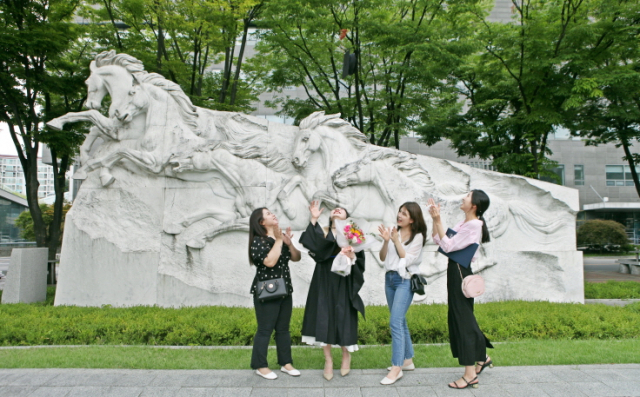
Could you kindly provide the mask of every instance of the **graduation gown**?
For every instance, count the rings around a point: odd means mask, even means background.
[[[330,271],[333,260],[340,250],[331,231],[326,237],[318,223],[314,226],[310,223],[306,230],[301,236],[299,242],[308,249],[311,257],[315,260],[316,264],[310,286],[305,308],[302,329],[302,336],[315,338],[315,342],[343,346],[352,346],[357,345],[358,337],[358,312],[365,316],[364,304],[358,293],[362,287],[364,282],[365,261],[364,252],[356,252],[356,262],[352,267],[351,274],[346,278]]]

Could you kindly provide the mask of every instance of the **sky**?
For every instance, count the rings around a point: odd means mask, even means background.
[[[7,123],[0,123],[0,154],[5,155],[17,155],[17,151],[9,133]],[[41,145],[40,148],[41,151]]]

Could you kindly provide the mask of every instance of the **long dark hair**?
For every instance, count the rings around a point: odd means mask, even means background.
[[[482,237],[481,242],[484,243],[490,242],[490,235],[483,216],[490,204],[490,200],[487,194],[481,190],[475,189],[471,191],[472,193],[471,201],[472,205],[476,206],[476,216],[483,222],[482,229]]]
[[[418,233],[421,233],[423,236],[423,247],[426,243],[427,239],[427,228],[421,208],[418,203],[414,202],[406,202],[400,206],[398,211],[400,212],[404,206],[413,221],[411,225],[411,238],[404,244],[406,245],[410,244]]]
[[[263,207],[254,210],[251,215],[249,221],[249,239],[248,254],[250,266],[254,264],[251,255],[251,246],[253,242],[255,236],[263,237],[267,237],[267,232],[265,227],[260,223],[264,220],[263,211],[268,208]]]

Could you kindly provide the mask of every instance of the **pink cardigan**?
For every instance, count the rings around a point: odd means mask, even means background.
[[[483,222],[479,220],[472,220],[468,222],[462,221],[455,225],[452,229],[458,233],[451,238],[447,237],[446,235],[441,239],[437,232],[433,236],[434,242],[440,246],[446,253],[460,250],[474,243],[480,244],[482,236],[482,228]],[[478,256],[478,249],[472,259],[472,262],[476,260]]]

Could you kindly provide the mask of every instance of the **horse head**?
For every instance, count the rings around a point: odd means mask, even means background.
[[[354,185],[366,183],[370,182],[370,177],[366,177],[372,173],[364,171],[371,171],[367,166],[371,164],[371,162],[368,158],[364,158],[345,165],[337,170],[332,176],[333,185],[341,189]]]
[[[143,84],[135,83],[129,90],[125,99],[117,104],[112,104],[113,114],[117,119],[123,123],[130,123],[133,119],[135,117],[143,113],[146,113],[150,106],[151,102],[151,97],[147,89]]]
[[[92,61],[90,65],[91,74],[85,81],[87,88],[87,98],[85,102],[85,106],[89,109],[93,109],[98,110],[101,108],[103,99],[108,93],[107,87],[104,83],[104,81],[96,72],[97,67],[95,65],[95,61]]]
[[[294,140],[294,145],[292,157],[292,162],[295,167],[300,168],[306,167],[308,161],[312,154],[320,148],[322,142],[320,136],[311,129],[306,128],[304,129],[300,129]]]

